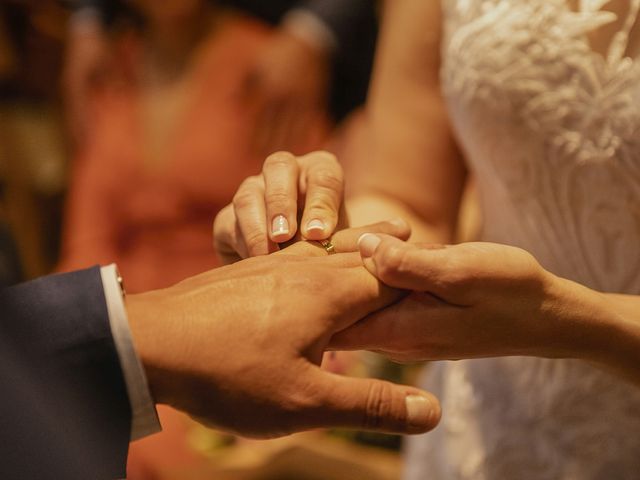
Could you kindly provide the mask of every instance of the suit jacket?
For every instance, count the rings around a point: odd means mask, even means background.
[[[335,119],[340,119],[365,101],[372,68],[377,32],[377,19],[375,10],[376,0],[221,0],[222,3],[242,9],[272,24],[276,24],[290,10],[295,7],[300,7],[312,12],[320,18],[333,32],[338,42],[337,49],[333,64],[333,78],[330,99],[330,109]],[[102,13],[104,20],[109,22],[122,5],[122,0],[75,0],[74,4],[76,8],[90,7]]]
[[[124,478],[131,423],[130,406],[121,368],[111,332],[99,267],[47,277],[0,291],[0,435],[2,446],[0,450],[0,478],[41,479],[95,479]]]

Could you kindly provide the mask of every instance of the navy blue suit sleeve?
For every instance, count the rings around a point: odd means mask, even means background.
[[[0,383],[2,390],[0,397],[0,432],[5,446],[0,453],[0,478],[44,479],[55,478],[124,478],[131,422],[131,411],[121,368],[112,337],[99,267],[43,278],[0,291]]]

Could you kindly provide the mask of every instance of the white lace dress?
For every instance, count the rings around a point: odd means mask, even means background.
[[[604,11],[608,0],[582,0],[571,3],[565,0],[442,0],[445,26],[442,81],[452,123],[479,185],[484,221],[483,240],[517,245],[533,253],[546,269],[601,291],[640,294],[640,62],[626,57],[630,32],[638,16],[640,0],[629,0],[625,16]],[[443,402],[443,422],[433,433],[410,440],[407,447],[407,480],[471,479],[476,480],[599,480],[640,479],[640,390],[584,362],[513,357],[433,364],[425,375],[423,386],[435,392]],[[595,52],[589,41],[589,34],[606,25],[619,25],[606,56]]]

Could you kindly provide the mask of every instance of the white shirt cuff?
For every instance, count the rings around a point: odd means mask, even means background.
[[[122,370],[128,394],[132,413],[131,436],[132,441],[161,431],[161,427],[154,403],[152,399],[144,369],[134,347],[123,299],[123,293],[118,279],[118,275],[115,264],[101,268],[101,275],[112,334]]]
[[[314,14],[302,8],[296,8],[288,12],[282,21],[282,26],[287,32],[308,43],[319,50],[331,53],[337,48],[338,42],[334,32],[319,18]]]

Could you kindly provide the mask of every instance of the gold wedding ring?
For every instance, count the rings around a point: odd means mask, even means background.
[[[327,240],[319,240],[318,242],[326,251],[329,255],[331,255],[337,253],[334,246],[329,239],[325,239]]]

